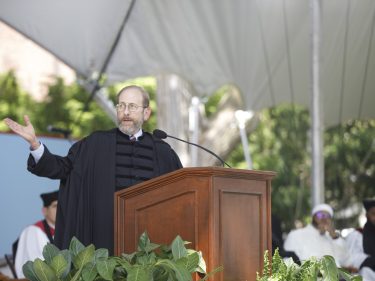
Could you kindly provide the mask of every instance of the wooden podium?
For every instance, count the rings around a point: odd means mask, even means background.
[[[208,272],[223,264],[224,270],[214,275],[210,280],[256,280],[256,271],[260,272],[263,266],[263,255],[265,250],[271,250],[271,179],[275,176],[274,172],[255,171],[213,167],[205,168],[184,168],[120,191],[115,193],[115,255],[134,252],[137,248],[139,236],[146,230],[153,243],[170,244],[177,235],[192,243],[187,247],[202,251],[207,267]]]

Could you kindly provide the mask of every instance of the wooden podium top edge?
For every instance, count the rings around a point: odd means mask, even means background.
[[[160,176],[124,189],[115,192],[115,198],[116,198],[122,195],[139,191],[141,189],[158,186],[171,182],[173,182],[181,178],[186,177],[223,177],[240,179],[240,178],[252,180],[272,180],[277,173],[272,171],[249,170],[245,169],[239,169],[220,167],[212,166],[207,167],[189,167],[180,169]]]

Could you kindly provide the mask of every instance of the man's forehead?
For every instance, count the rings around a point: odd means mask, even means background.
[[[124,90],[124,91],[120,93],[119,97],[120,99],[125,98],[131,97],[138,98],[142,98],[142,94],[138,89],[134,88],[130,88],[126,90]]]

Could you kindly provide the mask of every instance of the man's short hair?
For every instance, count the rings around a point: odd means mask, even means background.
[[[143,87],[136,85],[130,85],[122,88],[117,95],[117,101],[119,101],[119,98],[121,94],[127,90],[131,89],[135,89],[141,92],[143,99],[143,106],[148,108],[150,100],[149,94]]]

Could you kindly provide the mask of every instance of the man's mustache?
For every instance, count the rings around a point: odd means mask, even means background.
[[[131,118],[122,118],[121,121],[135,121]]]

